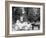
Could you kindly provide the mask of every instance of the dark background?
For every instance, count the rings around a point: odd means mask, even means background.
[[[29,7],[24,7],[24,9],[26,13],[25,14],[27,20],[28,18],[28,21],[33,22],[34,21],[35,22],[40,21],[40,8],[35,8],[38,9],[37,12],[37,14],[35,14],[35,11],[34,13],[33,8]],[[20,19],[20,16],[24,15],[22,13],[22,9],[19,9],[22,7],[12,7],[12,19],[13,23],[15,23],[17,22],[15,21]],[[34,10],[35,10],[35,9],[34,8]]]

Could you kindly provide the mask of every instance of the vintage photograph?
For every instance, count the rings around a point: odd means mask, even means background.
[[[6,9],[5,7],[6,11],[5,9],[6,13],[6,24],[5,29],[6,27],[5,32],[6,32],[5,36],[12,36],[10,37],[14,36],[13,37],[26,36],[31,36],[40,35],[44,35],[45,33],[45,4],[44,3],[40,3],[28,2],[18,2],[14,1],[12,2],[6,2]]]
[[[28,31],[37,30],[35,31],[40,30],[40,8],[32,7],[16,7],[12,6],[12,31]]]

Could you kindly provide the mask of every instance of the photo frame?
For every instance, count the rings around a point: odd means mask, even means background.
[[[12,37],[25,36],[31,36],[40,35],[44,35],[45,33],[45,4],[43,3],[39,3],[29,2],[25,2],[11,1],[6,1],[5,4],[5,12],[6,10],[5,15],[5,36],[8,37]]]

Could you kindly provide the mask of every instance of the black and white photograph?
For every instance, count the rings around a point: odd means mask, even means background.
[[[44,10],[45,12],[45,7],[44,3],[40,3],[28,2],[18,2],[12,1],[14,2],[6,2],[6,9],[5,7],[6,11],[5,9],[6,13],[6,24],[5,29],[6,27],[5,32],[6,32],[5,36],[9,36],[7,37],[12,36],[14,37],[15,35],[15,37],[24,36],[31,36],[40,35],[44,35],[45,33],[45,14]]]
[[[43,23],[44,23],[44,16],[43,13],[44,11],[43,8],[44,6],[42,5],[42,3],[37,3],[37,4],[36,3],[19,3],[19,2],[13,3],[13,2],[12,3],[9,2],[7,8],[6,8],[7,13],[8,14],[6,18],[7,18],[7,20],[8,22],[6,24],[8,23],[7,28],[6,30],[8,30],[8,34],[13,35],[13,36],[19,36],[19,35],[26,36],[26,35],[36,35],[36,34],[43,34],[44,24]],[[8,18],[7,18],[8,17]]]
[[[5,4],[5,13],[6,11],[5,16],[5,37],[9,37],[7,38],[11,37],[9,38],[16,37],[22,37],[25,36],[23,37],[28,36],[34,36],[45,35],[45,3],[40,2],[42,3],[38,2],[31,2],[21,1],[23,2],[19,1],[6,1]]]
[[[27,31],[36,30],[34,31],[40,30],[40,8],[32,7],[12,7],[12,31]]]

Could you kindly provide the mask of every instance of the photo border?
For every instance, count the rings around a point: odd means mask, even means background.
[[[45,3],[40,3],[28,2],[22,2],[18,1],[20,2],[16,1],[5,1],[5,37],[15,37],[26,36],[33,36],[37,35],[35,36],[40,35],[45,35]],[[11,34],[10,36],[9,31],[9,14],[10,16],[9,12],[9,8],[10,4],[14,3],[12,4],[16,3],[25,4],[29,5],[27,4],[32,5],[42,5],[43,7],[43,33],[34,33],[22,34]]]

